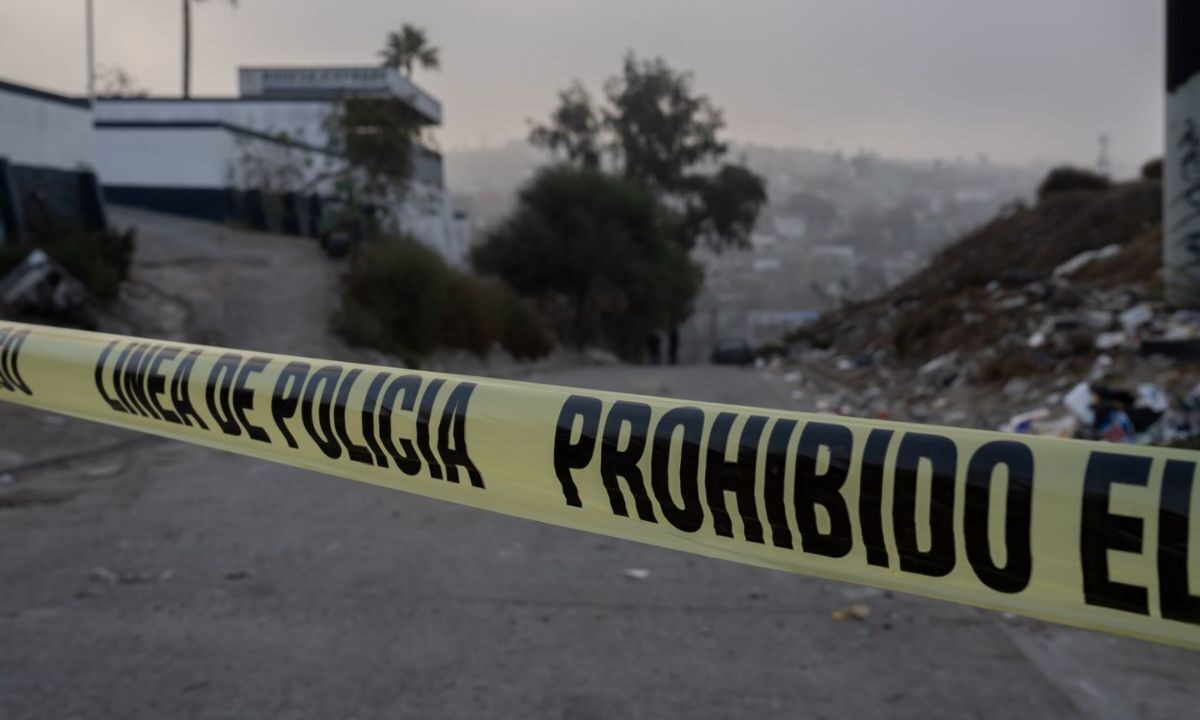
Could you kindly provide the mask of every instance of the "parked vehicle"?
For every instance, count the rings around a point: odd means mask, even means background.
[[[744,338],[730,338],[718,342],[714,347],[711,354],[711,360],[712,364],[735,365],[748,365],[754,362],[755,356]]]

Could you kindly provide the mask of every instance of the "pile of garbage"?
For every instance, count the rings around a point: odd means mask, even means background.
[[[900,419],[1068,437],[1148,444],[1176,444],[1200,437],[1200,311],[1167,309],[1162,301],[1160,185],[1156,178],[1145,179],[1098,188],[1075,190],[1042,197],[1035,206],[1015,208],[946,249],[929,266],[888,293],[829,314],[794,343],[789,352],[791,375],[801,378],[797,392],[814,395],[817,409],[852,415]]]
[[[1132,391],[1082,381],[1062,396],[1061,406],[1066,412],[1057,416],[1054,409],[1044,406],[1018,414],[998,429],[1003,431],[1141,444],[1168,445],[1200,437],[1200,382],[1182,397],[1173,398],[1161,388],[1151,383],[1141,383]]]

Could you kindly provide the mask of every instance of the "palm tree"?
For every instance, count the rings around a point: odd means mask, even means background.
[[[182,93],[184,98],[190,98],[191,62],[191,2],[202,2],[206,0],[182,0],[183,22],[183,38],[182,42],[183,50]],[[225,0],[232,6],[236,7],[239,0]]]
[[[403,69],[406,76],[411,79],[415,64],[425,69],[438,69],[440,65],[439,48],[430,45],[424,29],[404,22],[400,31],[388,33],[384,49],[378,53],[383,59],[382,65],[387,68],[398,70]]]

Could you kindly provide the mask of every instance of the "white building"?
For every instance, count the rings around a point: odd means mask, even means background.
[[[98,98],[95,109],[96,163],[109,201],[217,220],[261,220],[264,226],[307,235],[312,231],[311,209],[332,189],[316,179],[335,161],[328,152],[327,120],[342,97],[400,98],[420,125],[433,128],[442,122],[441,104],[393,70],[377,67],[335,67],[331,68],[240,68],[238,97],[168,98]],[[464,262],[469,243],[467,222],[456,218],[444,181],[442,158],[436,151],[419,143],[414,146],[412,182],[404,201],[387,209],[387,219],[398,230],[415,236],[456,265]]]
[[[105,226],[104,207],[94,172],[94,155],[91,108],[87,100],[69,97],[14,83],[0,81],[0,244],[27,231],[35,213],[42,209],[92,228]]]

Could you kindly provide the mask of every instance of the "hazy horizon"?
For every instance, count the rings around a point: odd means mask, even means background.
[[[384,0],[300,4],[286,0],[242,0],[236,9],[216,0],[194,7],[194,94],[233,94],[237,65],[372,64],[386,32],[406,21],[425,27],[443,55],[441,72],[418,72],[415,80],[443,102],[446,122],[436,135],[447,151],[499,145],[524,136],[528,119],[546,115],[558,90],[577,77],[597,92],[627,51],[664,57],[675,67],[694,72],[696,87],[726,111],[729,139],[740,144],[850,151],[865,148],[898,158],[974,158],[981,153],[1005,163],[1095,162],[1101,132],[1110,136],[1110,154],[1117,169],[1126,172],[1162,150],[1162,4],[1111,0],[971,4],[946,0],[894,3],[883,0],[837,2],[762,0],[742,4],[661,0],[652,5],[625,0],[595,3],[543,0],[410,2],[404,9]],[[0,78],[72,94],[84,92],[84,0],[6,0],[0,8]],[[180,86],[180,3],[157,0],[96,0],[97,63],[122,68],[153,94],[177,94]]]

